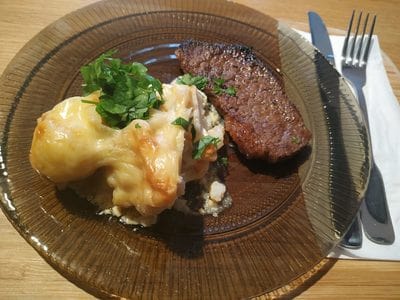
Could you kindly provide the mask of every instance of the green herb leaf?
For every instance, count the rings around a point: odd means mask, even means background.
[[[227,87],[224,86],[225,80],[222,78],[214,78],[213,81],[214,85],[213,86],[213,92],[217,95],[223,94],[224,93],[230,96],[236,96],[236,91],[235,87],[231,86]]]
[[[236,96],[236,89],[232,86],[229,87],[224,90],[225,93],[231,96]]]
[[[136,123],[135,126],[135,128],[139,129],[140,127],[141,129],[141,125],[138,123]]]
[[[81,68],[81,72],[84,82],[83,86],[84,96],[101,89],[100,101],[95,103],[83,100],[84,103],[96,104],[96,110],[102,117],[104,123],[112,127],[122,128],[127,126],[133,119],[149,119],[151,109],[158,109],[162,103],[162,87],[161,82],[148,74],[145,66],[136,62],[129,64],[123,63],[120,59],[111,57],[117,52],[113,50],[100,55],[96,60]]]
[[[215,78],[213,79],[214,85],[215,86],[222,87],[225,82],[226,81],[222,78]]]
[[[222,164],[221,165],[226,167],[227,165],[228,167],[228,158],[225,156],[221,157],[218,157],[218,163]]]
[[[178,78],[176,82],[179,84],[190,85],[188,86],[194,85],[200,90],[204,90],[204,89],[208,83],[208,79],[206,77],[202,76],[194,76],[190,74],[187,73],[179,77]]]
[[[201,158],[205,150],[209,145],[213,145],[216,147],[220,140],[218,138],[210,136],[204,136],[196,143],[195,143],[192,154],[192,157],[197,160]]]
[[[83,103],[89,104],[93,104],[97,105],[98,103],[99,102],[88,100],[84,100],[84,99],[80,101]]]
[[[218,86],[214,86],[213,88],[213,92],[217,95],[219,95],[223,93],[224,92],[223,88],[222,88]]]
[[[189,128],[190,122],[187,120],[181,117],[179,117],[170,124],[181,126],[183,129],[187,130]]]
[[[301,142],[299,138],[300,137],[294,136],[291,137],[291,142],[295,144],[299,144]]]

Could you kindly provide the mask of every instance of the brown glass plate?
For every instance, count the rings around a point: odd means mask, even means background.
[[[86,290],[98,296],[118,296],[128,298],[194,298],[217,299],[250,297],[279,289],[278,295],[287,291],[281,288],[294,280],[299,285],[308,271],[320,268],[322,260],[341,238],[355,215],[368,178],[370,163],[369,141],[366,130],[354,98],[343,79],[313,47],[285,25],[252,9],[233,3],[213,0],[205,1],[113,1],[97,3],[65,16],[42,31],[17,54],[0,79],[1,157],[1,207],[10,221],[24,238],[60,273]],[[81,94],[80,67],[110,49],[119,49],[118,55],[125,60],[145,63],[153,74],[166,83],[181,73],[173,50],[188,38],[242,44],[252,47],[257,56],[277,70],[284,80],[286,92],[299,109],[314,136],[309,147],[294,159],[277,165],[269,165],[256,161],[247,161],[231,149],[229,153],[229,175],[226,182],[235,204],[217,218],[188,216],[172,211],[166,211],[154,227],[143,229],[123,225],[113,218],[96,215],[96,208],[69,192],[59,192],[53,184],[41,178],[30,166],[28,155],[33,131],[38,117],[66,97]]]

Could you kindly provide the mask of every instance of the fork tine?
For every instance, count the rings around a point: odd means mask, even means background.
[[[347,52],[348,44],[352,27],[354,17],[355,13],[355,10],[353,10],[348,27],[346,38],[345,37],[344,44],[342,50],[342,57],[346,62],[347,56]]]
[[[360,23],[362,16],[362,11],[361,11],[358,18],[356,30],[354,35],[353,38],[350,54],[350,57],[352,61],[352,64],[354,64],[354,52],[357,40],[358,33],[360,25]]]
[[[360,65],[361,63],[360,58],[361,56],[362,48],[364,40],[366,29],[369,17],[369,12],[367,15],[364,23],[362,35],[360,41],[358,48],[357,56],[356,58],[359,63]]]
[[[374,16],[371,27],[368,38],[366,48],[364,52],[363,63],[367,63],[369,55],[369,51],[371,44],[372,37],[374,30],[376,19],[376,15],[374,15]]]

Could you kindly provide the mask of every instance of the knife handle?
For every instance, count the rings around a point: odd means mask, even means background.
[[[369,184],[365,194],[365,198],[361,206],[361,217],[367,237],[373,241],[380,244],[393,244],[395,237],[394,231],[391,220],[389,210],[387,203],[383,179],[379,169],[373,161],[370,176]]]

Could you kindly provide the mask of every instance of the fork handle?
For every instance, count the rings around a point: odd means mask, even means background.
[[[380,171],[374,160],[374,157],[371,144],[371,155],[372,159],[371,164],[371,171],[368,186],[364,196],[364,200],[361,206],[361,218],[365,234],[371,240],[380,244],[393,244],[395,238],[394,231],[390,216],[383,179]],[[369,132],[370,132],[366,102],[362,89],[362,85],[354,85],[356,90],[358,101],[362,112],[363,112],[366,125]]]
[[[354,85],[351,81],[351,84],[355,90],[356,92],[357,98],[361,111],[362,111],[365,123],[368,130],[369,133],[370,131],[368,115],[368,112],[365,97],[362,89],[365,83],[354,83]],[[372,148],[371,146],[371,150],[372,152]],[[371,155],[372,157],[374,156],[372,155]]]
[[[357,213],[357,214],[350,227],[344,236],[341,242],[340,241],[340,246],[350,249],[357,249],[361,248],[362,242],[362,235],[360,217],[360,213]]]

